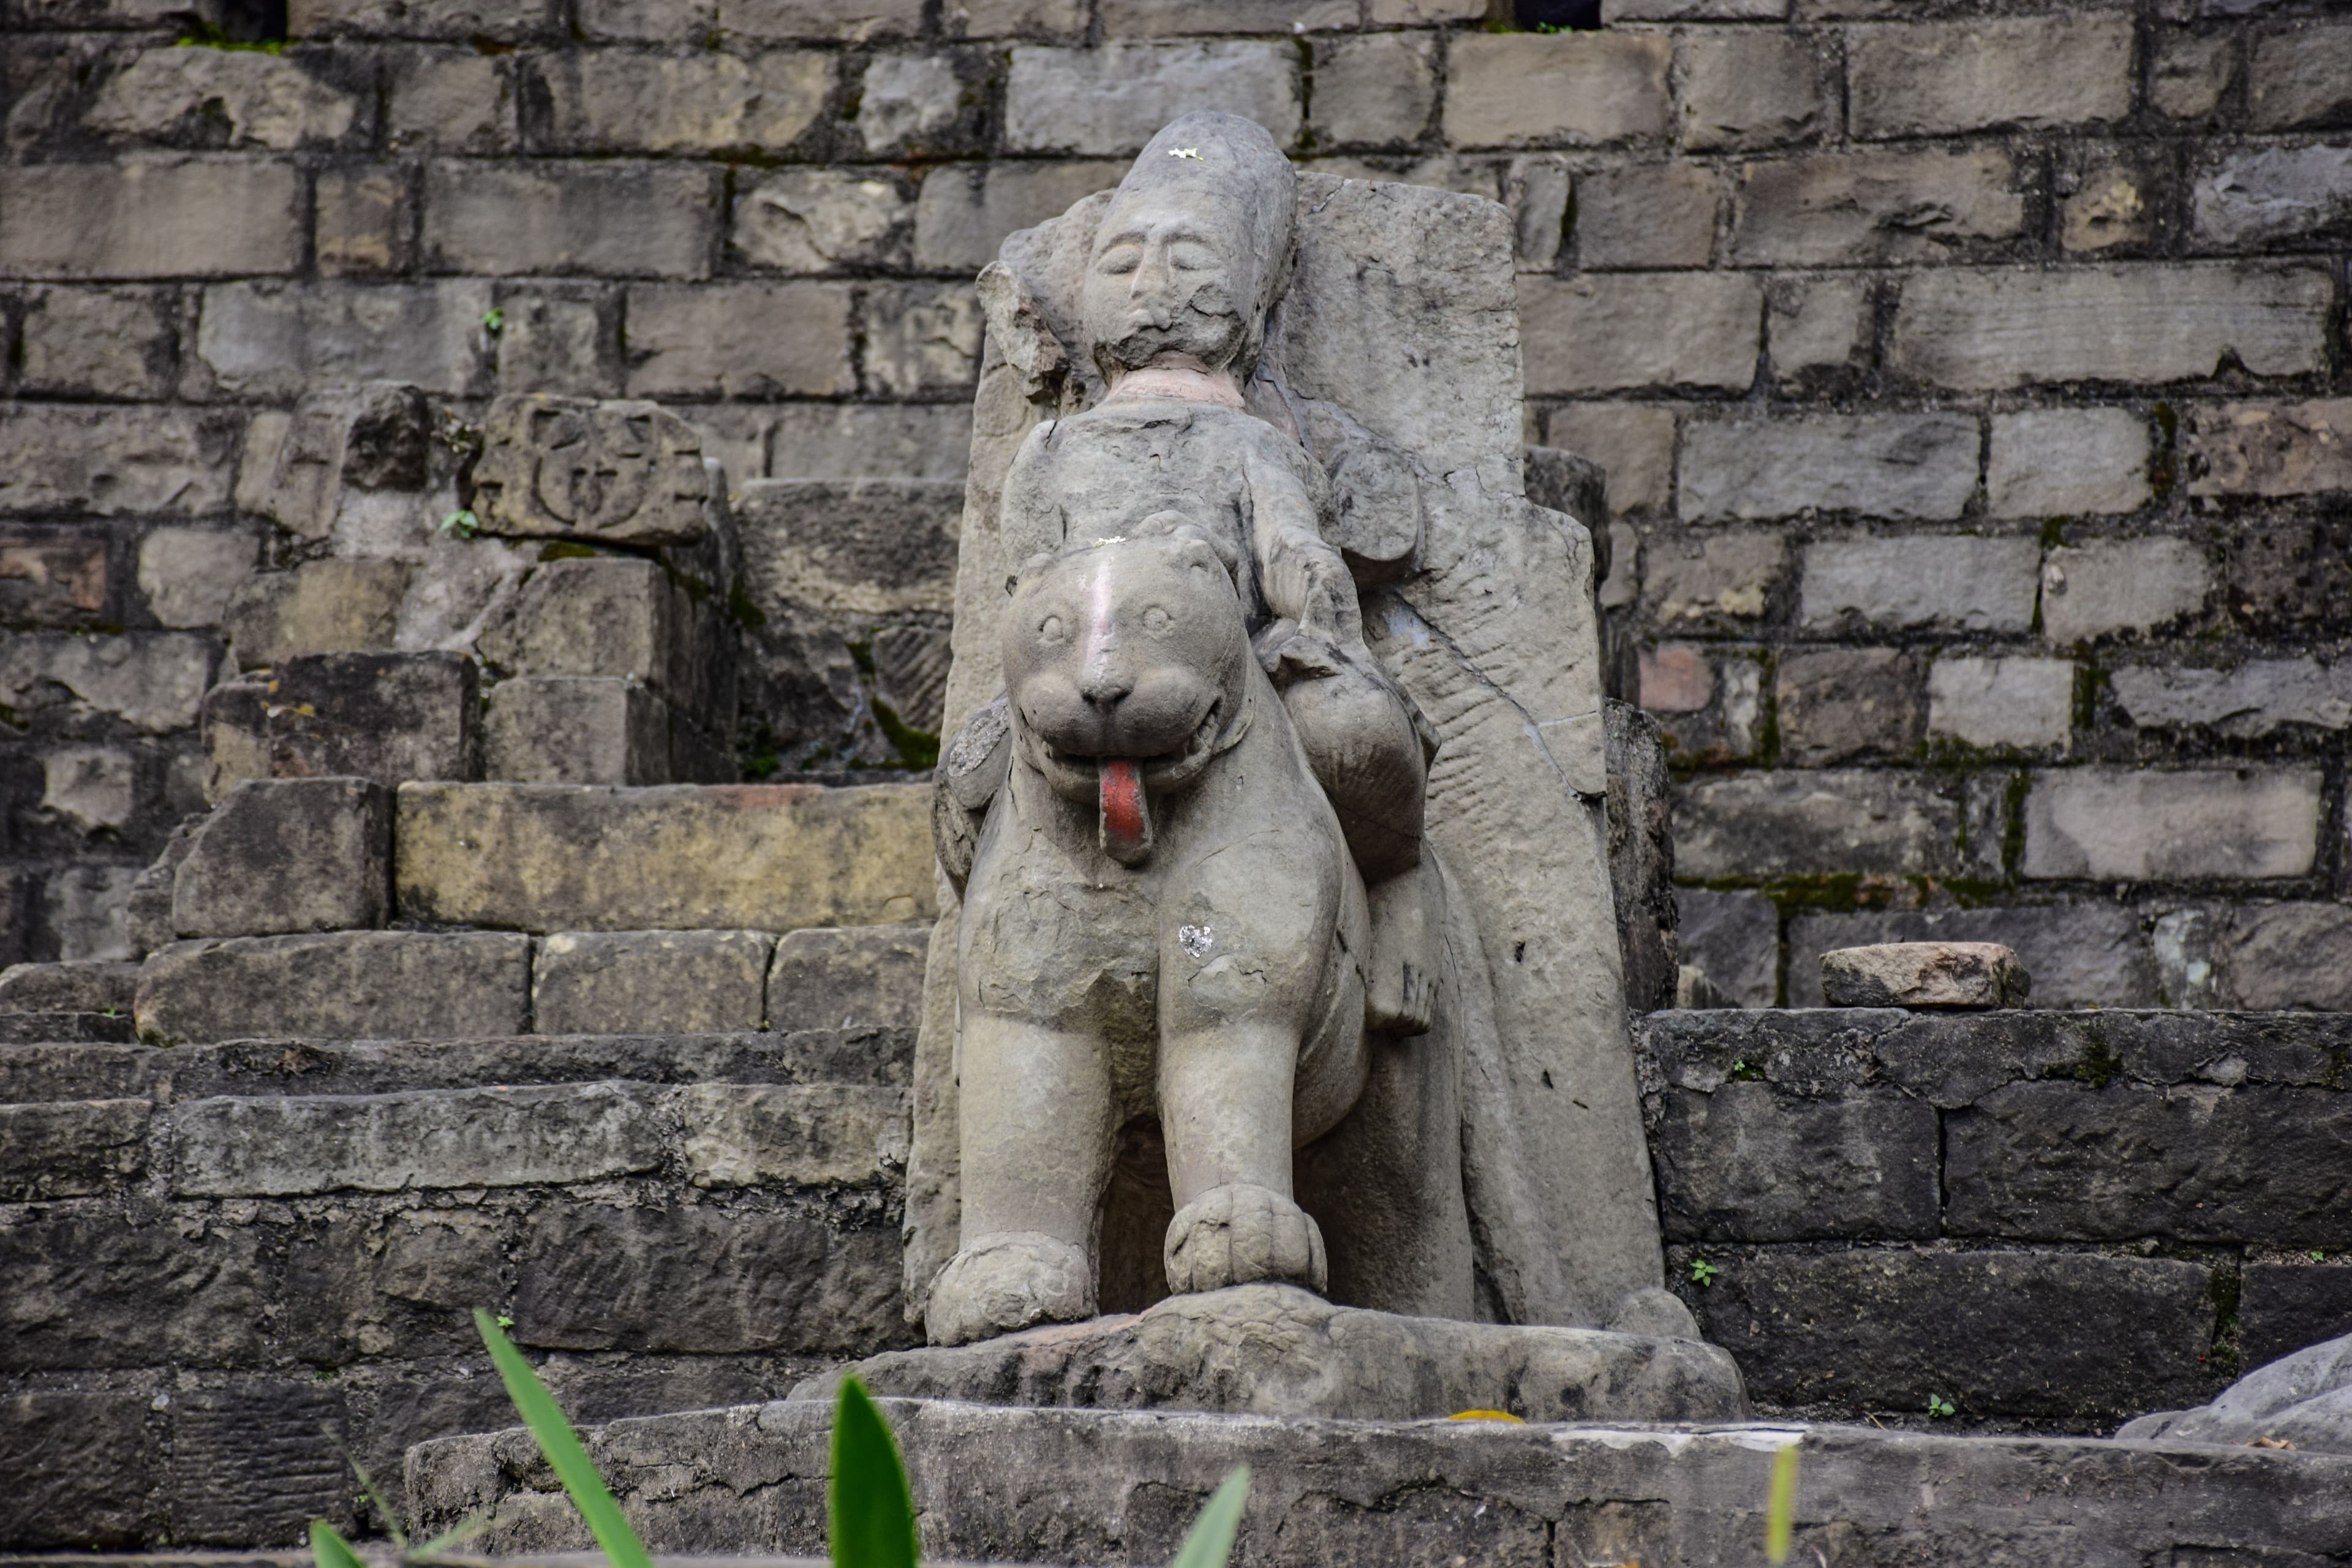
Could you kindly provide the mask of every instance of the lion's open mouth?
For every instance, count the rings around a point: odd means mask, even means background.
[[[1068,771],[1069,775],[1091,777],[1104,763],[1114,761],[1128,762],[1140,768],[1144,785],[1157,790],[1186,781],[1218,749],[1227,713],[1223,695],[1213,700],[1205,713],[1179,749],[1144,757],[1120,757],[1065,752],[1038,735],[1038,743],[1045,760],[1057,769]]]

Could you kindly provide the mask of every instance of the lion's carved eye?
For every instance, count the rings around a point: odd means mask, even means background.
[[[1045,644],[1058,644],[1066,640],[1067,635],[1065,624],[1060,616],[1048,615],[1039,623],[1038,629],[1039,639]]]
[[[1141,623],[1147,631],[1155,637],[1164,637],[1173,628],[1174,618],[1164,607],[1155,605],[1146,608],[1141,617]]]

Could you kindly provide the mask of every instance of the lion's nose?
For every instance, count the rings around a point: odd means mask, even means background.
[[[1134,680],[1123,668],[1108,661],[1097,661],[1087,667],[1080,682],[1080,694],[1091,707],[1106,710],[1115,706],[1134,690]]]

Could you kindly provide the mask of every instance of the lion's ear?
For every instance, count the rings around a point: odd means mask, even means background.
[[[1217,543],[1195,527],[1189,525],[1171,531],[1170,536],[1178,542],[1178,560],[1187,568],[1212,571],[1221,575],[1238,591],[1238,558],[1219,548]]]
[[[1029,556],[1005,581],[1005,592],[1008,597],[1012,596],[1023,583],[1032,580],[1057,558],[1053,552],[1041,552]]]

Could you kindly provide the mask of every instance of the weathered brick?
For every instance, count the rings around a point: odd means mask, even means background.
[[[238,937],[374,927],[383,924],[389,906],[390,793],[382,784],[358,778],[248,779],[229,792],[201,826],[174,878],[173,913],[175,932],[182,937]]]
[[[1834,387],[1847,372],[1864,367],[1873,348],[1874,315],[1870,287],[1862,278],[1832,274],[1777,279],[1769,294],[1766,334],[1773,372],[1784,387]]]
[[[451,653],[315,655],[287,659],[264,671],[215,686],[205,695],[201,723],[207,758],[205,795],[215,801],[244,779],[351,775],[390,785],[406,779],[467,778],[478,771],[480,706],[474,660]]]
[[[1636,276],[1590,276],[1569,279],[1521,277],[1517,284],[1527,390],[1534,397],[1683,384],[1744,392],[1754,380],[1761,329],[1762,283],[1754,278],[1727,273],[1669,273]]]
[[[796,404],[781,405],[776,412],[766,472],[777,479],[839,479],[870,478],[964,481],[971,437],[970,408],[947,405]]]
[[[926,924],[835,928],[809,928],[786,933],[778,943],[767,977],[767,1019],[773,1029],[881,1026],[912,1028],[920,1022],[921,994],[930,930]]]
[[[498,290],[498,308],[504,312],[503,326],[497,335],[496,376],[498,390],[508,395],[536,392],[583,397],[616,397],[621,390],[618,299],[604,286],[551,283],[519,286],[503,284]]]
[[[1933,1237],[1937,1232],[1939,1151],[1937,1111],[1925,1102],[1888,1090],[1816,1100],[1796,1100],[1764,1083],[1734,1081],[1706,1094],[1670,1089],[1654,1138],[1663,1227],[1670,1240],[1759,1242],[1859,1237],[1884,1239]],[[1805,1172],[1803,1183],[1789,1183],[1786,1173]]]
[[[278,1096],[209,1098],[183,1103],[173,1110],[175,1193],[187,1196],[291,1195],[348,1189],[385,1192],[456,1187],[556,1184],[608,1178],[653,1169],[664,1157],[650,1090],[630,1084],[583,1084],[447,1090],[345,1097]]]
[[[689,701],[696,690],[685,626],[688,606],[657,563],[630,557],[603,556],[551,562],[533,571],[509,611],[485,628],[480,640],[481,656],[502,672],[521,676],[600,677],[635,680]]]
[[[533,972],[534,1026],[542,1034],[605,1034],[751,1031],[763,1026],[765,977],[775,938],[765,932],[750,931],[562,932],[540,942]]]
[[[265,1350],[266,1308],[278,1295],[264,1226],[129,1219],[120,1211],[83,1205],[16,1208],[0,1218],[0,1271],[10,1282],[0,1295],[0,1366],[11,1371],[141,1367],[176,1363],[192,1367],[238,1366],[257,1361]]]
[[[1135,153],[1164,124],[1188,110],[1216,110],[1256,120],[1285,147],[1297,139],[1301,121],[1297,56],[1287,44],[1248,42],[1150,44],[1111,42],[1094,48],[1071,49],[1021,46],[1013,48],[1005,100],[1003,141],[1008,151],[1105,156]]]
[[[47,1548],[131,1548],[147,1543],[152,1487],[161,1466],[159,1445],[150,1430],[152,1395],[140,1387],[94,1392],[44,1388],[16,1391],[0,1400],[0,1486],[7,1500],[0,1503],[0,1535],[15,1552]]]
[[[706,1083],[676,1091],[677,1112],[688,1132],[683,1145],[686,1171],[693,1185],[706,1188],[782,1185],[861,1184],[894,1179],[903,1172],[908,1154],[907,1091],[893,1088],[817,1083],[766,1086]]]
[[[1721,189],[1712,170],[1681,162],[1640,164],[1583,175],[1575,182],[1577,259],[1586,268],[1705,268],[1712,255]]]
[[[1435,106],[1437,78],[1431,38],[1403,34],[1384,34],[1318,42],[1314,47],[1310,126],[1320,146],[1383,147],[1419,141]]]
[[[860,363],[868,392],[900,397],[951,396],[967,401],[977,379],[986,321],[972,284],[960,283],[918,283],[868,288],[863,294]]]
[[[351,36],[443,38],[459,42],[478,36],[507,43],[553,37],[557,32],[556,7],[545,0],[290,0],[288,20],[289,34],[295,38]]]
[[[1685,427],[1678,469],[1678,512],[1686,521],[1757,521],[1818,510],[1913,521],[1952,520],[1959,516],[1976,488],[1980,439],[1976,420],[1969,416],[1931,415],[1807,416],[1780,420],[1694,418]]]
[[[2088,541],[2080,546],[2053,548],[2042,571],[2043,633],[2053,644],[2067,645],[2120,632],[2147,632],[2202,611],[2214,587],[2213,572],[2205,552],[2190,541],[2166,535],[2137,539]]]
[[[782,169],[757,182],[737,196],[730,231],[730,247],[753,264],[795,273],[821,273],[841,269],[903,269],[912,221],[912,203],[901,184],[871,169]]]
[[[2298,1260],[2288,1262],[2249,1262],[2241,1271],[2238,1322],[2242,1366],[2254,1369],[2304,1347],[2352,1332],[2352,1268],[2342,1264]]]
[[[1808,627],[1832,627],[1849,615],[1877,626],[1943,628],[1983,632],[2024,632],[2032,621],[2040,550],[2034,539],[2014,536],[1916,535],[1894,538],[1854,538],[1817,542],[1804,546],[1800,619]]]
[[[2232,739],[2258,739],[2290,724],[2333,731],[2352,727],[2352,662],[2325,664],[2308,657],[2249,660],[2231,668],[2118,666],[2110,672],[2110,685],[2118,707],[2141,729],[2209,728]]]
[[[2024,198],[2016,192],[2017,169],[2006,153],[1989,149],[1826,153],[1749,163],[1740,172],[1731,237],[1732,255],[1748,265],[1832,265],[1948,258],[1952,253],[2017,238],[2023,231]]]
[[[2271,631],[2328,623],[2352,594],[2352,524],[2331,521],[2287,520],[2273,521],[2261,528],[2238,530],[2227,539],[2228,604],[2232,615],[2252,627]]]
[[[415,494],[431,485],[435,465],[430,416],[424,395],[413,387],[381,381],[309,393],[290,411],[265,410],[248,424],[235,497],[238,510],[260,514],[305,539],[325,541],[347,510],[343,491],[350,489],[406,492],[394,505],[403,510],[421,504]],[[394,546],[387,554],[415,555],[407,538],[384,540],[379,521],[372,544]],[[360,523],[370,502],[352,498],[353,522]]]
[[[405,261],[413,219],[409,180],[400,169],[370,168],[321,170],[314,184],[314,249],[321,273],[331,277],[391,272]]]
[[[2284,903],[2239,906],[2215,947],[2231,1000],[2241,1007],[2352,1012],[2352,910],[2336,903]]]
[[[19,277],[161,278],[292,273],[303,251],[299,173],[290,164],[254,158],[138,155],[106,163],[16,164],[0,170],[0,269]]]
[[[259,51],[163,47],[143,51],[103,84],[81,122],[96,132],[154,142],[177,142],[187,137],[213,148],[291,150],[342,142],[356,127],[363,137],[372,103],[314,75],[303,60]]]
[[[1643,600],[1646,615],[1660,626],[1735,628],[1761,620],[1787,563],[1787,542],[1778,532],[1727,531],[1692,536],[1683,541],[1656,540],[1644,553]]]
[[[134,963],[17,963],[0,970],[0,1012],[97,1012],[128,1009],[135,989],[138,969]],[[17,1098],[0,1088],[0,1105]]]
[[[1685,146],[1696,152],[1769,147],[1812,139],[1823,127],[1826,112],[1817,58],[1804,39],[1768,32],[1696,31],[1685,40],[1682,50],[1681,136]]]
[[[2139,415],[2126,408],[2039,409],[1993,415],[1987,472],[1988,506],[1992,516],[2004,518],[2129,512],[2147,503],[2150,498],[2147,426]]]
[[[1827,1400],[1916,1413],[1935,1394],[1970,1416],[2013,1415],[2110,1421],[2157,1405],[2186,1405],[2210,1396],[2218,1379],[2205,1366],[2214,1324],[2209,1267],[2178,1260],[2006,1250],[1961,1252],[1895,1247],[1833,1251],[1787,1247],[1705,1251],[1720,1270],[1711,1287],[1690,1295],[1707,1337],[1733,1349],[1753,1398],[1789,1405]],[[2096,1333],[2055,1335],[2053,1322],[2100,1323]]]
[[[2219,265],[2108,266],[2047,271],[1957,269],[1919,274],[1906,281],[1893,329],[1890,363],[1900,374],[1962,390],[1991,390],[2038,383],[2082,381],[2150,383],[2211,377],[2230,354],[2257,376],[2317,372],[2324,362],[2331,288],[2325,273],[2307,268]]]
[[[706,278],[710,272],[718,226],[719,175],[699,166],[581,163],[527,167],[438,161],[426,166],[423,239],[428,270],[499,275],[539,273]]]
[[[858,81],[858,107],[852,122],[868,156],[929,154],[984,150],[988,64],[980,57],[959,53],[887,54],[870,60]]]
[[[723,33],[760,40],[786,39],[869,41],[912,36],[920,29],[922,6],[918,0],[718,0],[718,23]]]
[[[836,1232],[816,1217],[683,1204],[671,1208],[575,1207],[534,1226],[518,1268],[514,1335],[522,1343],[558,1349],[713,1352],[762,1351],[859,1355],[908,1342],[912,1336],[900,1313],[898,1238],[895,1228]]]
[[[1667,502],[1671,489],[1675,426],[1673,409],[1641,404],[1573,404],[1554,407],[1544,416],[1547,443],[1603,464],[1606,471],[1605,497],[1610,512],[1616,517],[1655,510]]]
[[[288,1248],[287,1298],[279,1326],[286,1349],[306,1361],[326,1364],[346,1363],[392,1347],[405,1355],[470,1351],[479,1343],[468,1310],[504,1300],[503,1255],[509,1244],[510,1223],[505,1215],[464,1207],[382,1214],[341,1213],[298,1229]]]
[[[215,639],[188,633],[131,633],[101,638],[58,633],[21,633],[0,639],[0,701],[17,710],[20,718],[46,710],[61,710],[68,723],[100,716],[118,719],[140,730],[160,734],[191,727],[218,651]],[[66,696],[59,700],[50,688],[61,689]]]
[[[2147,247],[2157,238],[2158,208],[2167,204],[2172,172],[2168,157],[2152,158],[2141,148],[2118,149],[2094,144],[2066,149],[2058,162],[2053,189],[2059,194],[2060,245],[2070,255],[2095,254],[2119,247]]]
[[[1624,21],[1707,20],[1778,20],[1788,16],[1790,0],[1602,0],[1601,16],[1604,26]]]
[[[299,656],[389,650],[412,568],[404,562],[326,559],[305,563],[289,572],[262,574],[250,578],[233,594],[223,624],[239,666],[247,669],[276,666]]]
[[[355,931],[178,942],[151,956],[140,987],[136,1018],[144,1039],[186,1042],[258,1037],[331,1039],[491,1037],[521,1033],[528,1020],[529,938],[503,933],[431,934],[411,931]]]
[[[540,785],[412,784],[401,788],[395,836],[397,900],[404,915],[445,921],[546,930],[623,930],[734,927],[786,931],[803,926],[895,921],[929,917],[933,896],[927,786],[673,786],[638,790]],[[593,858],[576,853],[582,841],[599,844]]]
[[[1825,873],[1938,873],[1957,862],[1959,817],[1957,806],[1926,777],[1869,770],[1784,770],[1694,780],[1679,791],[1675,811],[1676,873],[1694,879],[1753,879]]]
[[[1849,116],[1853,135],[1868,138],[1959,132],[2009,126],[2042,129],[2117,120],[2130,112],[2133,98],[2133,18],[2120,12],[2075,16],[2052,15],[1857,27],[1848,37]]]
[[[2339,25],[2286,28],[2259,36],[2252,46],[2247,98],[2249,120],[2257,130],[2273,131],[2352,123],[2352,26]]]
[[[2176,120],[2200,120],[2214,113],[2239,70],[2242,39],[2231,32],[2205,35],[2173,33],[2158,36],[2149,68],[2149,102],[2158,112]]]
[[[56,287],[31,290],[26,296],[21,329],[18,389],[26,394],[89,397],[160,398],[167,395],[175,333],[168,300],[159,294],[141,289]]]
[[[1779,990],[1780,919],[1776,907],[1763,894],[1678,888],[1675,893],[1679,920],[1678,936],[1683,963],[1699,967],[1733,1006],[1748,1008],[1769,1007],[1775,1005]]]
[[[153,1103],[144,1098],[32,1104],[0,1104],[0,1200],[16,1202],[101,1194],[145,1170],[146,1131]]]
[[[2014,950],[2032,980],[2028,1005],[2040,1008],[2145,1007],[2157,1004],[2157,973],[2136,911],[2112,902],[1958,910],[1865,911],[1795,916],[1788,924],[1788,1005],[1797,1008],[1822,1006],[1820,958],[1827,951],[1881,942],[1997,942]]]
[[[40,810],[76,824],[85,834],[127,827],[136,805],[135,761],[128,751],[111,746],[71,746],[47,752],[42,758],[44,783]]]
[[[1116,162],[1066,161],[1051,163],[1006,163],[944,165],[931,170],[924,180],[915,210],[914,264],[921,270],[974,272],[994,259],[1005,236],[1059,215],[1087,195],[1117,185],[1125,166]]]
[[[570,50],[539,57],[531,66],[546,101],[544,145],[555,151],[671,153],[746,148],[777,155],[796,142],[823,111],[833,77],[830,57],[814,51],[777,51],[743,56],[709,50],[678,54],[604,48]]]
[[[1784,762],[1816,766],[1868,755],[1899,753],[1917,744],[1924,713],[1917,660],[1904,649],[1867,648],[1789,649],[1778,662],[1775,690]]]
[[[511,59],[470,48],[412,47],[387,52],[385,112],[386,141],[394,152],[484,154],[513,152],[518,146],[517,92]]]
[[[480,323],[492,300],[487,281],[413,285],[347,283],[290,284],[266,282],[220,285],[206,290],[194,352],[203,379],[188,378],[215,395],[270,400],[289,399],[320,386],[389,379],[454,396],[481,391],[489,343]]]
[[[1931,738],[1948,737],[1975,747],[2032,750],[2066,747],[2071,736],[2074,679],[2074,664],[2064,659],[2029,658],[1984,658],[1961,656],[1939,658],[1929,671],[1927,734]]]
[[[252,573],[257,544],[252,533],[241,528],[163,527],[149,530],[140,540],[136,569],[138,586],[156,621],[168,627],[206,627],[218,625],[236,588]]]
[[[1448,145],[1467,148],[1608,144],[1636,137],[1668,135],[1672,128],[1667,79],[1673,47],[1663,34],[1582,32],[1546,36],[1458,36],[1449,47],[1444,131]]]
[[[656,691],[631,678],[613,676],[526,676],[505,679],[489,688],[483,721],[484,776],[488,779],[538,784],[647,785],[673,783],[670,745],[671,712]]]
[[[710,396],[837,395],[851,390],[849,358],[849,289],[839,283],[739,282],[692,286],[639,285],[627,291],[626,387],[631,396]]]
[[[1087,28],[1092,8],[1083,0],[946,0],[941,12],[942,28],[951,37],[975,38],[1015,37],[1061,42],[1076,42]]]
[[[0,617],[17,627],[66,627],[96,620],[110,603],[109,561],[111,542],[104,531],[84,524],[0,523]]]
[[[2191,495],[2250,495],[2270,497],[2325,493],[2352,489],[2352,398],[2290,404],[2228,404],[2200,406],[2190,412],[2185,443]]]
[[[50,876],[45,891],[43,919],[57,936],[57,955],[63,960],[125,960],[133,956],[129,939],[129,904],[142,868],[134,865],[83,862],[71,865]],[[111,1037],[111,1030],[85,1033],[80,1037],[103,1039]]]
[[[2281,241],[2315,240],[2342,233],[2352,221],[2352,145],[2242,150],[2220,159],[2196,184],[2192,193],[2193,226],[2199,237],[2222,247],[2274,245]]]
[[[103,516],[161,511],[184,515],[219,511],[228,504],[241,422],[235,415],[168,407],[104,407],[16,403],[0,407],[0,513],[73,512]]]
[[[2038,773],[2026,803],[2023,874],[2030,879],[2128,880],[2301,877],[2311,869],[2317,847],[2321,781],[2317,769],[2284,767],[2160,772],[2097,767]]]

